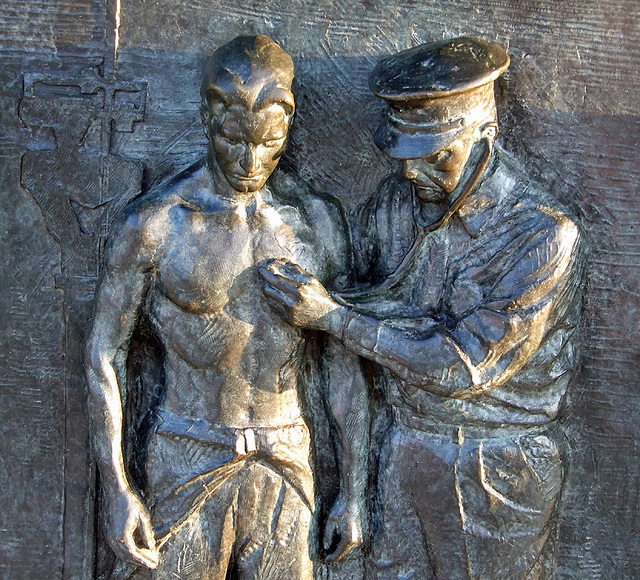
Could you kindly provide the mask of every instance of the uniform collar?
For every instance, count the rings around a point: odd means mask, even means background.
[[[496,145],[491,160],[487,169],[476,187],[456,213],[456,218],[460,221],[467,232],[474,238],[478,237],[488,222],[496,214],[496,209],[505,199],[515,184],[513,177],[505,170],[504,161],[504,152]]]

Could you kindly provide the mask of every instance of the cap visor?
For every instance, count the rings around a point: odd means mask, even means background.
[[[439,132],[435,130],[423,130],[411,132],[404,132],[399,130],[386,119],[376,130],[374,140],[377,146],[391,157],[401,159],[415,159],[429,156],[448,146],[460,135],[464,132],[465,126],[444,132]]]

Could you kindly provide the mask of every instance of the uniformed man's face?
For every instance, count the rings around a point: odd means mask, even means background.
[[[253,112],[242,105],[233,105],[227,108],[225,113],[218,118],[211,112],[208,133],[217,163],[226,179],[235,190],[241,192],[255,192],[262,188],[277,165],[286,147],[289,124],[289,116],[280,104],[274,104]]]
[[[428,156],[421,158],[404,160],[403,175],[415,185],[417,196],[425,202],[438,202],[446,199],[459,183],[465,166],[469,158],[472,146],[475,141],[473,132],[468,131],[446,147]]]

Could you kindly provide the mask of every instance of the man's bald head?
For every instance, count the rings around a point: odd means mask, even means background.
[[[295,107],[295,68],[292,58],[276,42],[264,35],[257,36],[240,36],[216,50],[206,63],[203,72],[201,91],[203,115],[217,114],[217,109],[228,108],[234,105],[241,105],[249,111],[255,111],[277,104],[282,106],[288,116],[293,114]]]

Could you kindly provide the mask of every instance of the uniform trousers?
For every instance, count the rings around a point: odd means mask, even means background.
[[[566,448],[564,435],[559,428],[497,430],[485,433],[456,427],[422,430],[396,422],[384,443],[380,460],[370,577],[382,580],[517,580],[547,579],[553,575],[559,507],[566,465]]]

